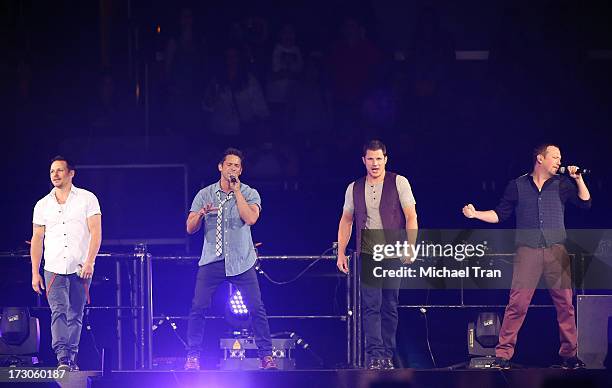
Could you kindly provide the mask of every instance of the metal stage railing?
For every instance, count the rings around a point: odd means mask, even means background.
[[[350,264],[349,262],[351,276],[349,282],[352,286],[349,290],[350,298],[353,304],[349,310],[354,315],[351,329],[350,350],[351,359],[354,363],[349,363],[350,366],[360,368],[364,367],[365,363],[365,342],[362,328],[361,311],[362,313],[360,292],[361,288],[361,281],[360,276],[355,276],[358,272],[359,265],[356,254],[352,254]],[[459,299],[457,303],[451,304],[429,304],[428,302],[421,304],[398,304],[398,309],[447,309],[451,310],[470,309],[479,309],[506,308],[506,304],[501,305],[497,304],[466,303],[465,298],[465,289],[462,287],[457,289],[459,292]],[[584,256],[579,254],[569,253],[571,260],[571,267],[572,274],[585,274],[585,260]],[[497,259],[512,260],[515,255],[514,253],[501,253],[499,254],[490,254],[485,256]],[[529,308],[554,308],[554,304],[530,304]],[[580,288],[574,289],[574,295],[580,295],[586,294],[583,284]],[[405,293],[411,290],[406,288]]]
[[[99,253],[98,258],[115,261],[116,287],[116,306],[86,306],[90,310],[116,310],[117,318],[117,358],[119,369],[123,369],[125,362],[123,354],[123,333],[124,318],[121,312],[128,310],[133,313],[130,316],[136,338],[134,345],[134,364],[136,369],[151,369],[153,364],[153,321],[160,319],[187,319],[187,316],[158,316],[154,315],[153,284],[153,261],[198,261],[200,256],[152,256],[147,250],[146,245],[140,243],[132,253]],[[352,368],[364,367],[364,343],[361,316],[362,307],[360,294],[361,284],[357,255],[353,253],[349,262],[349,274],[346,278],[346,313],[339,315],[269,315],[269,319],[336,319],[346,323],[346,364]],[[460,300],[453,304],[400,304],[398,308],[409,309],[429,308],[438,309],[503,308],[507,305],[491,304],[465,304],[464,289],[460,288]],[[122,292],[122,269],[121,262],[128,259],[131,263],[131,276],[138,281],[132,283],[130,289],[130,305],[124,306]],[[313,256],[283,255],[281,256],[258,256],[261,261],[334,260],[337,256]],[[573,258],[573,271],[584,272],[583,256],[570,254]],[[0,254],[0,259],[12,258],[31,259],[27,254]],[[32,309],[49,309],[41,304],[40,296],[38,296],[36,305]],[[489,257],[509,258],[514,254],[496,254]],[[554,305],[531,305],[530,308],[550,308]],[[206,316],[207,319],[223,319],[219,316]],[[578,289],[576,294],[584,294],[584,289]]]
[[[268,315],[268,319],[326,319],[339,320],[346,323],[346,362],[349,367],[357,367],[359,364],[359,346],[356,342],[356,339],[360,338],[360,323],[358,317],[361,315],[355,312],[358,305],[358,295],[356,281],[358,281],[359,276],[347,276],[345,281],[347,290],[346,299],[347,308],[345,314],[337,315]],[[337,256],[331,255],[314,256],[310,255],[279,255],[275,256],[257,256],[260,261],[297,261],[301,260],[310,261],[322,259],[325,260],[336,260]],[[153,256],[152,261],[198,261],[201,256]],[[166,319],[187,320],[188,316],[159,316],[151,315],[151,322],[161,319]],[[205,319],[223,319],[224,317],[207,315]],[[149,284],[145,286],[150,289],[153,287],[151,278]],[[355,270],[351,268],[350,274],[356,274]],[[350,261],[355,264],[355,259]],[[150,337],[152,330],[148,334]]]
[[[97,306],[85,306],[86,311],[115,310],[117,324],[115,328],[116,332],[117,361],[119,369],[123,369],[126,362],[123,352],[124,346],[123,326],[126,320],[129,320],[136,338],[133,344],[133,364],[136,368],[143,369],[151,367],[151,342],[150,335],[152,303],[152,296],[151,289],[146,286],[150,283],[151,269],[151,257],[144,246],[138,244],[133,253],[98,253],[97,258],[97,263],[108,260],[115,260],[115,305]],[[124,261],[128,261],[127,265],[131,272],[130,276],[137,280],[130,287],[129,305],[123,305],[122,284],[122,265]],[[12,254],[0,254],[0,259],[11,259],[30,260],[30,255],[20,253]],[[29,306],[33,310],[49,310],[49,307],[42,304],[42,296],[36,295],[35,306]],[[128,312],[128,317],[123,313]]]
[[[123,350],[125,346],[123,332],[126,319],[121,312],[129,311],[129,322],[135,335],[133,354],[134,358],[133,363],[135,369],[151,369],[153,364],[153,321],[161,318],[180,319],[187,319],[187,316],[155,316],[154,312],[153,287],[153,261],[198,261],[200,256],[153,256],[147,250],[146,244],[138,244],[133,253],[98,253],[98,262],[110,260],[115,261],[115,305],[101,306],[86,306],[86,310],[115,310],[117,319],[116,331],[117,362],[119,371],[125,369],[126,361]],[[347,308],[345,314],[335,315],[269,315],[268,319],[318,319],[339,320],[346,323],[346,361],[348,366],[353,367],[359,366],[358,353],[360,345],[355,343],[355,339],[360,337],[359,333],[360,325],[357,318],[361,315],[355,312],[358,307],[358,301],[354,298],[358,296],[356,281],[359,276],[346,276],[346,287],[348,291],[346,297]],[[336,256],[314,256],[283,255],[279,256],[259,256],[259,260],[265,261],[328,260],[336,260]],[[124,305],[123,286],[123,261],[129,261],[128,266],[132,278],[136,280],[129,285],[129,305]],[[30,256],[26,254],[0,254],[0,259],[16,259],[29,260]],[[48,310],[49,306],[43,306],[41,296],[37,296],[36,305],[29,307],[33,310]],[[223,319],[218,316],[206,316],[207,319]],[[356,273],[352,268],[351,273]]]

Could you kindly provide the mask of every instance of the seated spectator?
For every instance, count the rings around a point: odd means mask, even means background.
[[[195,23],[192,8],[181,8],[179,18],[179,29],[178,34],[168,40],[165,55],[165,72],[168,91],[168,102],[169,116],[168,125],[174,134],[192,135],[201,127],[202,119],[202,114],[199,104],[202,94],[202,89],[208,77],[208,69],[205,40],[199,30],[199,25]]]
[[[289,116],[289,132],[299,137],[303,143],[308,143],[318,134],[328,133],[331,128],[331,107],[329,94],[322,84],[321,75],[322,74],[320,53],[313,53],[308,57],[302,76],[288,94],[287,101]]]
[[[334,127],[338,134],[343,137],[349,135],[354,138],[360,138],[359,132],[361,128],[360,115],[364,96],[371,87],[378,74],[382,60],[382,54],[372,41],[366,38],[365,29],[355,18],[345,18],[341,31],[341,38],[332,47],[328,62],[334,109]]]
[[[267,99],[270,104],[285,104],[287,99],[287,95],[292,86],[294,86],[303,68],[303,63],[301,51],[295,42],[295,33],[292,25],[287,24],[282,29],[280,33],[280,38],[274,49],[272,56],[272,72],[267,87]]]
[[[203,103],[203,108],[210,112],[210,127],[212,134],[217,136],[218,140],[225,142],[229,140],[236,141],[238,145],[244,143],[241,135],[254,135],[253,131],[258,132],[260,123],[269,116],[268,107],[259,82],[248,70],[239,50],[232,47],[225,50],[225,66],[219,75],[214,77],[207,88]]]

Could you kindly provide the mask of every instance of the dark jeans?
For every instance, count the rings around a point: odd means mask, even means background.
[[[201,352],[204,332],[205,312],[211,305],[211,298],[215,290],[222,282],[227,280],[239,289],[245,304],[251,315],[255,343],[258,347],[260,357],[271,355],[272,351],[270,331],[266,312],[262,300],[256,271],[253,267],[240,275],[230,276],[225,276],[225,261],[219,261],[208,264],[199,267],[196,282],[195,292],[189,316],[188,329],[188,351],[192,353]]]
[[[51,311],[51,323],[52,347],[57,356],[58,360],[68,357],[73,361],[77,355],[82,326],[82,320],[84,313],[84,307],[88,298],[91,279],[83,279],[74,274],[65,275],[57,274],[48,271],[44,271],[47,298]]]
[[[386,278],[379,281],[369,281],[370,284],[362,283],[361,291],[363,328],[365,336],[365,342],[366,362],[372,358],[393,358],[396,348],[396,336],[398,321],[398,304],[399,290],[401,283],[401,278]],[[371,270],[372,262],[371,256],[363,254],[361,271],[366,271]],[[382,264],[385,269],[396,269],[400,267],[399,260],[384,260]]]

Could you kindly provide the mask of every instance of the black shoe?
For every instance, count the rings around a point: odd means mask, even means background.
[[[491,363],[490,367],[493,369],[498,369],[507,370],[511,368],[510,361],[507,359],[500,357],[496,357],[494,361]]]
[[[57,368],[58,371],[64,371],[68,372],[71,371],[71,361],[68,357],[64,357],[59,360]]]
[[[367,365],[367,369],[370,370],[380,370],[384,369],[382,364],[381,359],[377,358],[370,358],[368,363]]]
[[[561,363],[561,368],[566,369],[585,369],[586,367],[585,363],[576,356],[575,356],[567,358],[563,358],[562,365]]]
[[[393,362],[391,358],[384,358],[380,360],[381,368],[384,370],[391,370],[395,369],[394,366]]]
[[[76,363],[76,361],[77,353],[72,353],[70,357],[70,360],[71,372],[79,372],[80,370],[79,366]]]

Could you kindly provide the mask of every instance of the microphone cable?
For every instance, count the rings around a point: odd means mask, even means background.
[[[256,271],[263,276],[269,281],[273,284],[278,285],[284,285],[292,283],[299,279],[315,265],[315,264],[324,259],[323,256],[336,248],[332,247],[327,249],[322,253],[320,254],[318,258],[311,263],[305,268],[297,274],[297,275],[290,279],[285,281],[281,281],[275,280],[271,277],[262,269],[261,262],[258,264],[256,264]]]

